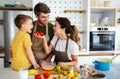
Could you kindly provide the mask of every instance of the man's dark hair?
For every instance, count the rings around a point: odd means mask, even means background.
[[[35,15],[39,16],[41,12],[46,13],[50,13],[50,9],[46,4],[42,3],[39,3],[35,5],[34,10]]]

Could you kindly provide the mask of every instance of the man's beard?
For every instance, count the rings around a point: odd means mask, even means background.
[[[41,22],[42,21],[38,20],[38,24],[41,26],[45,26],[49,23],[47,22],[43,22],[45,21]]]

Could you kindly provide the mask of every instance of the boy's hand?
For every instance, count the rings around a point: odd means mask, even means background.
[[[41,67],[37,64],[35,64],[34,67],[34,69],[39,69]]]

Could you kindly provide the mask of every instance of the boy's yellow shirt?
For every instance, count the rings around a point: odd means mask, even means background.
[[[18,31],[13,40],[11,44],[12,54],[11,62],[12,64],[12,69],[14,70],[18,70],[22,68],[22,69],[26,69],[30,67],[31,65],[31,63],[26,54],[26,48],[27,48],[32,45],[31,38],[30,40],[30,35],[27,33],[22,31]]]

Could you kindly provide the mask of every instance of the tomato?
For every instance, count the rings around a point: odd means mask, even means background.
[[[39,33],[38,32],[34,32],[35,35],[39,35]]]
[[[35,79],[42,79],[42,76],[40,74],[36,74],[38,75],[35,75]]]
[[[43,74],[44,78],[48,78],[50,75],[50,73],[48,72],[44,72]]]
[[[44,33],[43,32],[39,32],[40,37],[41,36],[44,36]]]
[[[38,35],[43,36],[44,36],[44,33],[42,32],[34,32],[34,34],[40,36]]]

